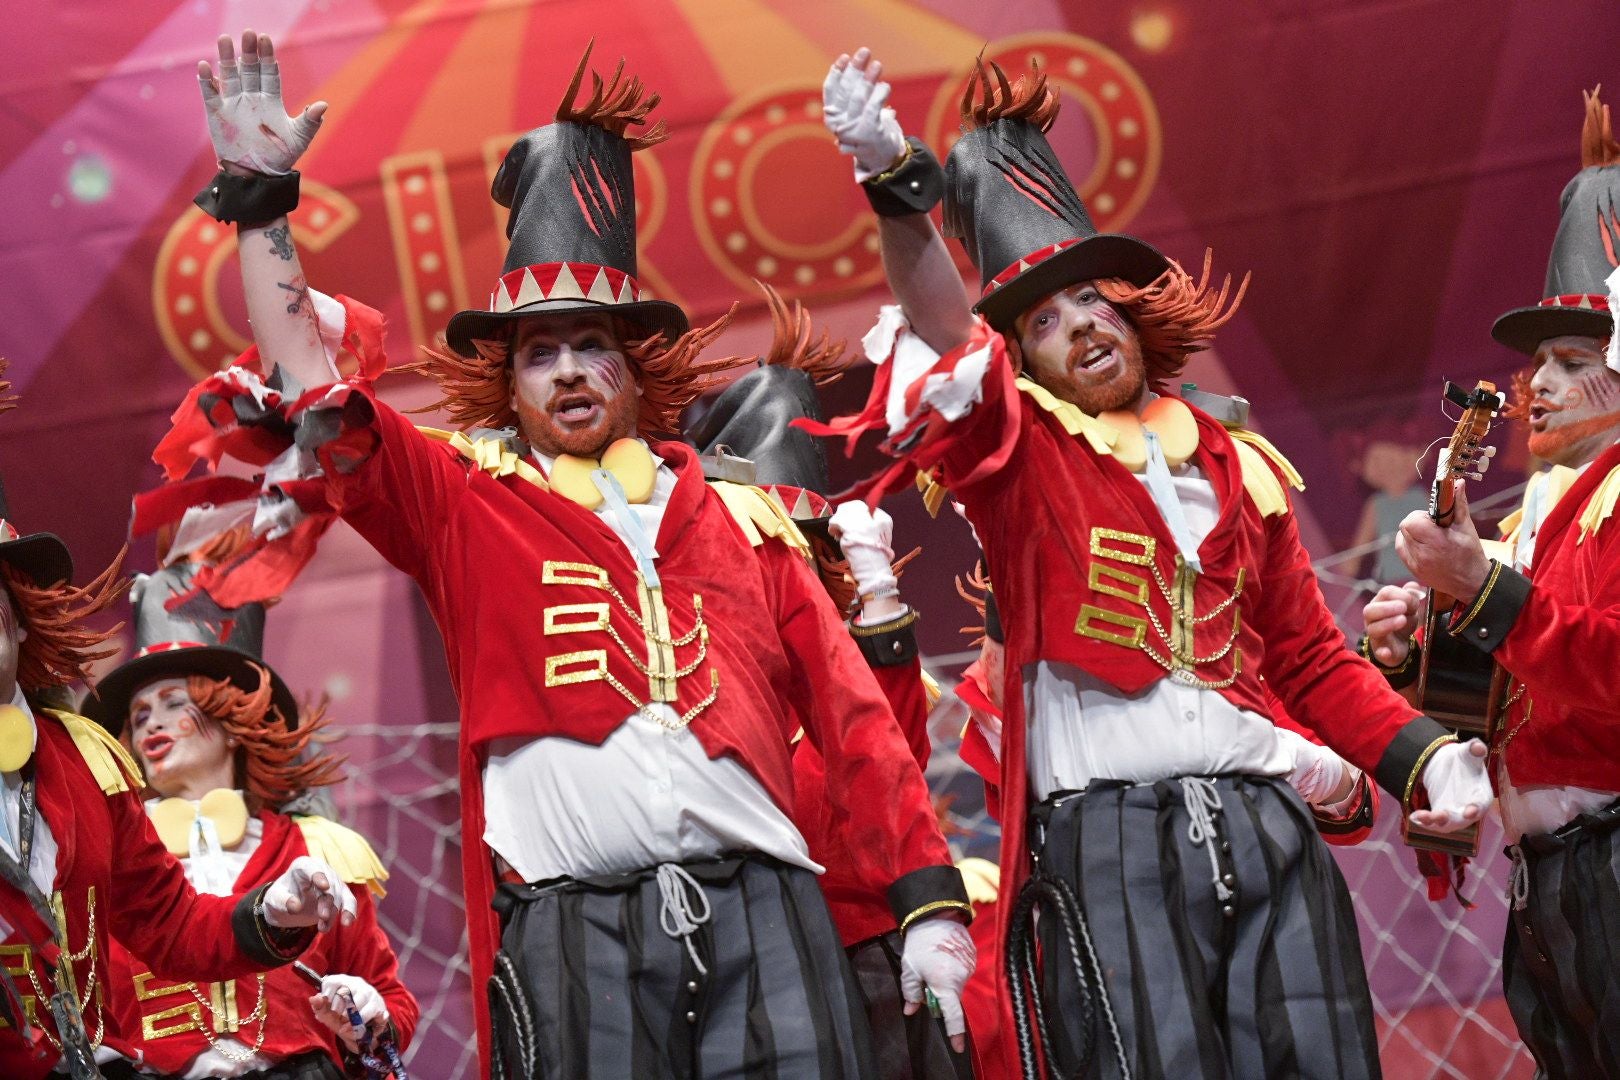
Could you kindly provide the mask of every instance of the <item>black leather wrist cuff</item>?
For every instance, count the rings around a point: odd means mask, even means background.
[[[268,222],[289,213],[298,206],[300,174],[295,170],[281,177],[258,174],[242,176],[220,170],[195,197],[193,202],[216,220],[227,223],[237,222],[252,225]]]
[[[245,954],[259,964],[266,967],[281,966],[298,957],[315,937],[314,928],[297,928],[287,929],[272,927],[265,920],[260,909],[261,899],[270,886],[266,884],[245,895],[238,903],[232,914],[232,931],[238,945]]]
[[[946,911],[959,911],[965,919],[972,919],[972,909],[960,871],[953,865],[936,865],[915,870],[896,880],[887,891],[887,898],[899,928],[904,932],[914,921]]]
[[[1344,817],[1335,817],[1313,805],[1312,810],[1320,834],[1327,836],[1343,836],[1371,826],[1374,820],[1372,795],[1369,778],[1363,773],[1357,780],[1354,790],[1354,801],[1350,809]]]
[[[907,664],[918,657],[918,648],[914,628],[919,616],[915,610],[909,610],[883,623],[866,626],[851,624],[850,631],[870,667],[887,667]]]
[[[861,186],[875,213],[885,217],[896,217],[929,212],[942,200],[944,185],[944,173],[937,159],[920,139],[907,137],[908,154],[896,167],[865,182]]]
[[[1464,639],[1488,655],[1503,643],[1530,594],[1531,584],[1528,578],[1511,567],[1492,559],[1486,581],[1474,599],[1454,614],[1447,627],[1448,634]]]

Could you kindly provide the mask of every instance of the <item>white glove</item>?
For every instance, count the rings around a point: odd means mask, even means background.
[[[1413,824],[1443,832],[1454,832],[1478,821],[1491,803],[1493,795],[1486,764],[1487,747],[1479,739],[1472,739],[1466,742],[1447,744],[1435,751],[1426,764],[1420,778],[1428,796],[1430,809],[1415,811],[1409,816]]]
[[[320,991],[309,999],[316,1018],[337,1036],[351,1052],[358,1052],[361,1034],[352,1024],[349,1014],[351,1001],[360,1016],[363,1027],[377,1034],[386,1029],[392,1018],[381,994],[368,982],[356,976],[338,974],[322,978]]]
[[[830,532],[839,543],[847,560],[859,594],[863,596],[894,595],[897,590],[897,579],[892,570],[892,519],[884,510],[869,508],[863,501],[853,500],[838,504],[830,520]]]
[[[900,980],[906,1015],[913,1015],[923,1004],[925,987],[932,991],[939,1004],[946,1031],[958,1052],[965,1050],[965,1022],[960,993],[976,967],[976,948],[969,929],[949,915],[923,919],[911,925],[904,935]]]
[[[271,40],[244,30],[240,66],[237,62],[230,37],[222,35],[218,40],[219,74],[217,79],[207,61],[198,61],[198,76],[214,150],[220,162],[231,163],[254,172],[271,175],[286,175],[311,143],[327,107],[325,102],[315,102],[295,118],[288,116],[283,107],[279,70]]]
[[[1279,727],[1277,735],[1293,756],[1293,767],[1288,779],[1290,784],[1309,806],[1322,806],[1345,785],[1348,770],[1352,768],[1333,750],[1315,743],[1296,732]]]
[[[902,158],[906,149],[905,138],[892,109],[885,106],[892,87],[879,79],[883,65],[871,58],[870,50],[862,48],[851,57],[842,55],[831,67],[823,87],[823,122],[838,141],[840,151],[854,158],[856,181],[863,182],[886,171]]]
[[[326,932],[340,923],[345,926],[352,924],[356,916],[356,900],[339,874],[325,862],[306,855],[297,857],[263,894],[263,912],[265,920],[273,927],[285,929],[316,926],[319,931]]]

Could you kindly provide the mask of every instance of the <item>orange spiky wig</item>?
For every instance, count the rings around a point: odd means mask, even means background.
[[[344,759],[325,753],[305,753],[329,740],[326,731],[330,723],[324,698],[303,704],[294,727],[272,702],[271,680],[264,666],[253,664],[261,679],[258,688],[251,693],[227,680],[194,675],[186,679],[188,693],[197,710],[220,725],[227,737],[237,740],[235,767],[237,782],[248,795],[251,808],[277,807],[306,789],[334,784],[344,778],[340,768]]]
[[[1038,64],[1012,81],[999,65],[979,57],[960,101],[960,123],[965,137],[1001,121],[1022,121],[1041,134],[1021,139],[1015,136],[996,141],[994,172],[1018,191],[1016,206],[1027,198],[1054,221],[1068,221],[1068,228],[1083,228],[1082,239],[1089,234],[1089,221],[1081,203],[1044,138],[1057,119],[1061,101]],[[1156,279],[1141,287],[1116,276],[1095,280],[1101,295],[1125,312],[1140,337],[1149,381],[1157,390],[1166,387],[1181,373],[1189,356],[1212,345],[1214,331],[1234,317],[1249,284],[1247,273],[1233,293],[1230,274],[1216,286],[1212,280],[1210,253],[1206,251],[1203,272],[1196,281],[1174,260]],[[1073,241],[1065,239],[1042,253],[1031,253],[1029,265],[1037,265],[1042,258],[1055,256]],[[991,221],[980,224],[978,261],[984,257],[983,240],[998,227]],[[1002,266],[980,266],[988,287],[990,275],[1007,274]],[[1009,269],[1024,252],[1002,253]],[[1003,334],[1016,345],[1014,328],[1006,327]],[[976,213],[994,215],[987,207],[979,207]]]
[[[753,362],[751,357],[732,357],[704,360],[700,356],[729,325],[738,306],[734,306],[708,326],[691,329],[669,342],[662,333],[644,337],[624,320],[614,319],[613,330],[641,390],[638,429],[645,438],[678,434],[682,412],[702,395],[724,384],[726,372]],[[472,339],[472,356],[461,355],[441,340],[437,347],[426,349],[422,361],[400,368],[430,378],[437,383],[443,397],[415,412],[444,410],[458,427],[518,427],[518,415],[512,407],[511,336]],[[669,137],[662,120],[638,136],[625,134],[631,126],[644,126],[660,98],[634,76],[626,77],[622,58],[609,81],[590,71],[592,93],[582,104],[577,101],[591,54],[587,46],[554,118],[558,122],[598,127],[626,140],[632,152],[654,146]]]
[[[102,632],[89,629],[85,623],[109,610],[126,592],[131,582],[121,576],[127,546],[102,573],[85,586],[75,587],[66,581],[43,586],[9,566],[0,567],[0,574],[21,628],[28,632],[19,648],[17,682],[26,692],[35,693],[87,680],[94,663],[117,654],[117,646],[108,644],[125,625],[121,622]]]
[[[834,341],[825,329],[817,336],[809,314],[797,299],[790,309],[778,292],[770,285],[756,281],[765,297],[772,318],[773,336],[770,348],[763,360],[768,365],[790,368],[806,373],[817,386],[826,386],[842,377],[846,370],[845,359],[846,341],[842,339]]]

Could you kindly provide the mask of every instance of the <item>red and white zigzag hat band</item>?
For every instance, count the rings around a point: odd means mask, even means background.
[[[490,299],[489,313],[502,314],[540,302],[573,300],[585,304],[618,305],[634,303],[642,299],[640,286],[634,278],[615,268],[588,263],[570,262],[554,262],[525,266],[503,274]]]
[[[1599,311],[1609,311],[1610,307],[1608,296],[1596,294],[1567,294],[1545,298],[1540,301],[1538,307],[1559,307],[1589,309]]]

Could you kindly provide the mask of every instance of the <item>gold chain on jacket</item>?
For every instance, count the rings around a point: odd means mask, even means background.
[[[1088,586],[1096,593],[1116,597],[1142,609],[1143,616],[1112,611],[1092,604],[1083,604],[1073,630],[1083,636],[1141,650],[1180,684],[1216,691],[1231,686],[1241,674],[1241,648],[1236,645],[1241,627],[1241,609],[1233,610],[1230,634],[1224,644],[1208,655],[1199,655],[1195,649],[1196,629],[1230,610],[1244,591],[1246,568],[1239,568],[1232,593],[1202,615],[1195,608],[1195,591],[1199,573],[1178,553],[1173,581],[1167,581],[1156,563],[1157,539],[1151,536],[1094,526],[1090,532]],[[1152,581],[1170,608],[1170,626],[1165,626],[1149,602],[1149,578],[1118,565],[1147,568]],[[1233,657],[1232,675],[1220,680],[1205,680],[1194,673],[1199,666],[1221,661],[1230,653]],[[1151,626],[1164,651],[1148,641],[1147,629]]]
[[[105,1034],[105,1013],[97,978],[96,917],[95,887],[91,885],[87,891],[87,932],[84,946],[77,952],[72,951],[67,937],[68,927],[62,893],[53,893],[52,905],[61,936],[57,946],[61,949],[56,975],[58,989],[74,993],[81,1015],[87,1014],[93,1004],[96,1015],[96,1030],[91,1040],[91,1049],[100,1048]],[[7,973],[14,975],[26,974],[35,996],[34,1001],[24,1002],[29,1009],[28,1021],[39,1026],[41,1032],[51,1047],[61,1052],[62,1044],[47,1027],[39,1023],[36,1003],[48,1003],[53,995],[41,982],[32,948],[26,945],[0,946],[0,955],[18,957],[18,966],[6,965]],[[91,967],[81,996],[78,991],[73,965],[88,961]]]
[[[649,586],[639,572],[637,576],[638,603],[634,605],[612,584],[605,569],[594,564],[546,560],[542,569],[542,583],[585,586],[603,591],[644,635],[645,658],[620,635],[611,622],[611,606],[606,603],[557,604],[543,608],[543,634],[547,637],[588,632],[604,632],[649,684],[646,701],[609,671],[607,649],[591,649],[552,654],[545,658],[545,684],[546,688],[603,680],[626,700],[634,711],[669,730],[681,731],[718,698],[719,673],[710,665],[709,694],[674,720],[653,705],[678,701],[679,681],[695,674],[708,658],[709,630],[704,618],[702,595],[692,594],[695,623],[689,631],[679,636],[673,634],[661,587]],[[684,664],[677,661],[676,651],[697,642],[696,653]]]

